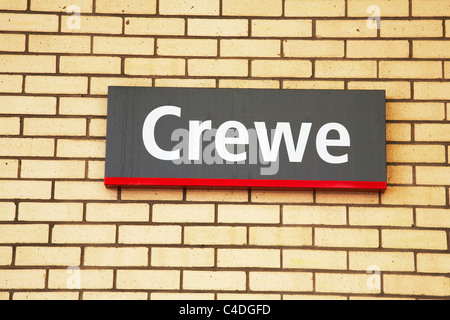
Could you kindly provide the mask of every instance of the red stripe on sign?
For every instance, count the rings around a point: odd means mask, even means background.
[[[297,188],[320,189],[344,189],[367,190],[387,190],[387,182],[333,181],[308,181],[286,180],[257,180],[235,179],[208,179],[164,178],[123,178],[107,177],[104,184],[108,187],[133,186],[176,186],[180,187],[184,186],[207,187],[246,187],[269,188]]]

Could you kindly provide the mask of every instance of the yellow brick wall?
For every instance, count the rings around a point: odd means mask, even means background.
[[[446,0],[29,0],[0,0],[0,299],[309,299],[450,298],[450,2]],[[190,189],[106,189],[103,184],[105,150],[107,89],[109,85],[229,88],[319,89],[383,89],[387,91],[388,188],[385,193],[334,191],[206,190]],[[380,29],[367,27],[372,5],[378,6],[381,13]],[[74,29],[76,16],[65,11],[73,5],[79,6],[79,27]]]

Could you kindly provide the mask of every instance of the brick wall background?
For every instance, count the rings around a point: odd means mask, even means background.
[[[450,60],[450,2],[446,0],[47,0],[0,0],[0,299],[94,299],[103,298],[162,299],[193,299],[262,298],[275,299],[450,298]],[[108,85],[307,89],[383,89],[387,90],[388,188],[385,194],[314,191],[275,192],[260,190],[106,189],[103,185],[107,89]],[[381,9],[381,29],[370,29],[367,24],[371,4]],[[66,12],[72,4],[80,7],[80,28],[75,30],[77,16]]]

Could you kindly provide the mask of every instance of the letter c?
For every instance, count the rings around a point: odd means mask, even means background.
[[[180,159],[180,150],[167,151],[160,148],[156,142],[155,137],[155,128],[156,124],[160,118],[167,115],[171,115],[181,117],[181,108],[173,106],[162,106],[152,111],[147,117],[144,123],[143,128],[143,140],[145,147],[150,154],[156,158],[160,160],[170,161],[174,161]]]

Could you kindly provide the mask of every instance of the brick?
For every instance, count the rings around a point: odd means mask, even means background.
[[[162,78],[160,79],[155,79],[155,87],[171,87],[194,88],[199,87],[206,88],[215,88],[216,86],[216,80],[214,79],[186,79],[166,78]]]
[[[446,79],[450,79],[450,63],[448,62],[444,62],[444,66],[445,70],[444,72],[444,76]]]
[[[249,286],[251,291],[266,291],[275,292],[279,291],[286,292],[296,292],[313,291],[313,273],[287,272],[250,272],[250,282]]]
[[[93,48],[93,53],[98,54],[107,54],[130,55],[153,55],[155,51],[154,38],[122,37],[94,37]]]
[[[245,272],[211,271],[183,271],[183,288],[186,290],[207,291],[211,290],[218,291],[245,291],[246,285],[246,276]]]
[[[183,35],[185,34],[185,20],[181,18],[126,18],[125,21],[125,35]]]
[[[154,267],[213,267],[215,262],[215,256],[214,249],[210,248],[152,248],[151,255],[151,265]]]
[[[315,64],[316,69],[315,72],[316,77],[321,78],[377,78],[377,63],[374,61],[343,61],[323,60],[320,61],[316,61]]]
[[[209,190],[187,189],[187,201],[215,202],[248,202],[248,191],[244,190]]]
[[[20,266],[62,266],[79,265],[81,257],[81,248],[63,247],[17,247],[16,252],[15,265]]]
[[[21,225],[17,224],[15,225],[0,225],[0,243],[47,243],[49,238],[49,225],[43,225],[37,224]]]
[[[218,253],[217,260],[218,267],[229,268],[281,268],[281,258],[280,250],[270,249],[218,249]]]
[[[12,247],[0,247],[0,266],[6,266],[10,265],[12,261],[12,257],[13,251]]]
[[[61,73],[80,74],[121,74],[121,58],[117,57],[103,57],[81,56],[64,56],[60,58],[60,62],[59,69]]]
[[[24,121],[24,135],[37,136],[82,136],[86,135],[86,119],[80,119],[52,118],[26,118]]]
[[[0,103],[2,106],[2,114],[32,114],[47,115],[56,114],[56,98],[50,97],[43,97],[21,96],[0,96]],[[20,78],[20,87],[22,87],[22,76],[10,76]],[[2,78],[0,75],[0,92],[1,90],[1,86]],[[22,91],[20,88],[20,92]]]
[[[351,17],[366,17],[370,15],[368,8],[373,5],[379,6],[381,13],[381,17],[409,17],[409,0],[375,0],[377,1],[369,0],[350,0],[348,4],[348,15]]]
[[[347,253],[344,251],[334,251],[312,250],[283,250],[283,268],[292,269],[309,269],[332,270],[347,270]]]
[[[444,0],[434,0],[430,3],[425,3],[419,0],[412,0],[412,15],[420,17],[431,17],[435,16],[439,17],[446,16],[450,15],[450,6],[448,2]]]
[[[344,57],[345,46],[343,41],[327,40],[285,40],[283,46],[284,44],[284,57],[316,57],[318,56],[323,57]]]
[[[66,200],[117,200],[118,196],[117,189],[109,189],[105,188],[103,182],[55,182],[55,199]]]
[[[62,97],[60,98],[59,113],[61,115],[77,115],[106,116],[107,112],[107,99],[99,98],[80,98]]]
[[[203,76],[226,77],[248,77],[248,61],[241,59],[193,59],[188,61],[188,76]]]
[[[96,291],[92,292],[83,292],[83,300],[90,300],[99,301],[108,300],[117,301],[140,300],[148,300],[148,293],[144,292],[103,292]]]
[[[91,78],[91,85],[90,90],[91,94],[98,95],[108,95],[108,86],[122,86],[145,87],[152,87],[152,79],[146,78],[104,78],[106,77],[99,78],[93,77],[95,78]]]
[[[29,35],[29,52],[50,53],[90,53],[91,41],[90,37],[86,36],[80,36],[42,35]]]
[[[449,273],[450,269],[450,254],[435,254],[419,253],[417,256],[417,266],[418,272],[435,273]]]
[[[394,229],[390,230],[382,230],[382,244],[383,248],[393,248],[416,249],[441,250],[447,250],[447,239],[445,231],[412,230],[397,230]]]
[[[442,103],[421,103],[395,102],[391,102],[386,104],[386,114],[387,120],[410,120],[421,121],[432,120],[440,121],[445,119],[445,105]]]
[[[97,222],[148,222],[150,209],[148,204],[111,204],[103,203],[99,204],[93,203],[89,203],[86,207],[86,221]]]
[[[442,78],[442,62],[418,61],[381,61],[379,65],[380,73],[380,78],[404,78],[427,79],[431,79]]]
[[[256,60],[252,62],[252,76],[257,77],[266,77],[270,78],[274,77],[287,78],[308,78],[312,76],[312,64],[310,61],[296,60]]]
[[[440,163],[445,162],[445,150],[442,146],[428,145],[387,145],[387,161],[391,163],[399,163],[403,162],[408,163]]]
[[[416,275],[383,275],[383,286],[385,294],[411,295],[424,296],[450,296],[450,278],[441,276],[439,277]]]
[[[70,25],[72,17],[63,15],[61,18],[61,33],[68,33],[77,34],[81,33],[86,34],[122,34],[123,20],[121,17],[92,16],[80,15],[80,29],[75,28]]]
[[[85,161],[67,161],[37,160],[22,160],[21,171],[21,178],[33,178],[54,179],[58,179],[63,178],[68,179],[85,178]]]
[[[80,280],[79,284],[81,289],[113,289],[113,270],[80,270],[79,272]],[[49,289],[69,289],[70,281],[73,276],[65,270],[49,270],[49,276],[48,285]]]
[[[388,184],[412,184],[413,182],[413,171],[412,167],[408,166],[387,166],[387,178]]]
[[[66,222],[75,221],[81,221],[83,217],[83,205],[78,203],[43,203],[23,202],[19,204],[19,213],[18,217],[19,221],[40,221],[45,222],[68,221]]]
[[[252,37],[277,37],[281,38],[286,37],[312,37],[312,20],[270,20],[266,19],[262,20],[253,19],[252,22],[251,32]]]
[[[305,246],[312,245],[312,228],[286,227],[281,228],[267,227],[251,227],[249,230],[249,244],[253,245],[268,246]]]
[[[349,40],[347,43],[347,57],[350,58],[409,58],[410,51],[409,42],[406,40]]]
[[[257,40],[238,39],[234,40],[220,40],[220,55],[224,57],[281,57],[281,45],[279,40]]]
[[[200,205],[188,204],[190,205],[180,204],[154,204],[152,212],[152,222],[170,222],[199,223],[203,223],[214,222],[215,218],[215,206],[211,204]]]
[[[156,14],[156,0],[130,0],[126,1],[120,0],[97,0],[95,10],[98,13],[102,13],[135,14]]]
[[[253,223],[264,224],[279,223],[280,219],[280,210],[279,206],[271,205],[219,205],[218,214],[218,223],[245,223],[249,224]]]
[[[20,93],[22,92],[23,82],[23,76],[19,75],[0,75],[0,92],[15,93]]]
[[[15,219],[16,213],[16,205],[13,203],[8,203],[10,202],[2,203],[4,202],[0,203],[0,221],[12,221]]]
[[[342,296],[330,295],[322,295],[324,294],[316,295],[312,295],[308,294],[304,295],[296,295],[298,294],[290,295],[285,295],[287,294],[283,295],[283,300],[293,300],[297,301],[302,300],[312,301],[317,300],[321,301],[324,300],[347,300],[347,298]]]
[[[89,161],[88,164],[88,178],[91,179],[96,179],[100,180],[104,179],[105,173],[105,161]]]
[[[222,8],[224,17],[225,16],[278,16],[278,17],[282,15],[283,8],[283,4],[281,0],[223,0]]]
[[[157,201],[181,201],[183,198],[183,189],[138,189],[128,188],[122,190],[121,195],[121,200],[132,200],[132,201],[136,200]]]
[[[431,41],[422,40],[413,41],[413,58],[450,58],[450,41],[441,41],[435,40]]]
[[[217,300],[230,301],[236,300],[241,301],[253,301],[257,300],[262,301],[277,300],[281,300],[281,295],[277,294],[246,294],[242,293],[232,294],[234,293],[229,294],[223,293],[225,294],[218,294],[217,296]]]
[[[342,91],[345,87],[345,85],[344,81],[308,81],[310,80],[302,81],[291,81],[285,80],[287,81],[283,81],[283,89],[337,89],[335,90],[342,89]]]
[[[450,167],[416,167],[416,180],[418,184],[429,185],[450,185]]]
[[[235,19],[231,20],[221,19],[188,19],[188,29],[187,34],[190,36],[197,36],[220,37],[243,37],[248,36],[248,21],[245,19]]]
[[[115,242],[116,234],[116,227],[113,225],[54,225],[52,232],[52,242],[59,244],[71,243],[84,244],[96,243],[107,244]]]
[[[0,138],[0,156],[9,156],[24,157],[28,156],[39,157],[53,156],[54,152],[54,140],[52,139],[16,138]]]
[[[261,88],[270,89],[279,89],[280,85],[279,81],[275,80],[253,80],[231,79],[222,79],[220,80],[219,81],[219,88],[250,88],[257,89]]]
[[[27,0],[17,0],[13,1],[7,0],[1,0],[0,3],[0,10],[27,10]]]
[[[84,265],[87,266],[116,267],[141,267],[148,266],[148,254],[149,250],[146,248],[97,248],[89,247],[85,249],[84,260]]]
[[[0,55],[0,72],[15,73],[56,73],[56,57],[52,56],[23,55]]]
[[[184,232],[184,243],[187,245],[243,245],[247,243],[247,229],[244,227],[185,227]]]
[[[349,252],[349,269],[354,270],[367,271],[372,266],[378,266],[381,272],[390,271],[395,271],[414,272],[415,270],[414,253],[410,252]]]
[[[372,229],[327,228],[319,228],[315,230],[315,245],[319,247],[344,247],[367,248],[379,248],[379,241],[378,230]]]
[[[377,35],[377,29],[369,29],[367,26],[367,20],[328,20],[324,21],[320,20],[316,22],[316,36],[319,38],[375,38]]]
[[[193,301],[198,300],[202,301],[209,300],[214,300],[215,298],[215,294],[205,293],[171,293],[155,292],[151,294],[151,300],[160,300],[164,301],[169,300],[173,301],[180,300],[188,300]]]
[[[204,16],[208,15],[213,16],[219,16],[220,4],[219,0],[210,0],[206,1],[200,0],[160,0],[159,5],[159,13],[162,15],[186,15],[191,16],[200,15]]]
[[[74,3],[69,0],[31,0],[31,11],[40,11],[67,12],[68,8]],[[81,12],[88,13],[92,13],[92,0],[77,0],[76,5],[80,8]]]
[[[91,119],[89,122],[89,136],[96,137],[101,137],[105,138],[106,137],[107,127],[107,123],[106,119]]]
[[[316,203],[330,203],[353,204],[378,204],[379,200],[378,198],[378,194],[361,192],[343,192],[325,191],[321,191],[316,193]]]
[[[0,300],[4,301],[3,300],[4,300],[7,301],[5,300],[10,300],[10,293],[8,292],[0,292]]]
[[[20,133],[20,118],[13,118],[9,117],[11,118],[0,118],[0,135],[19,135]]]
[[[119,226],[119,243],[122,244],[181,244],[181,226]]]
[[[415,82],[414,85],[414,96],[415,100],[450,100],[450,82]]]
[[[288,17],[332,17],[345,16],[345,0],[287,0],[285,6],[285,15]]]
[[[17,292],[13,294],[13,300],[40,301],[55,301],[76,300],[80,297],[78,292],[52,292],[46,291],[44,292]]]
[[[382,196],[382,204],[402,205],[445,205],[446,201],[445,200],[445,188],[429,187],[388,187],[388,190]]]
[[[435,37],[443,37],[443,26],[442,21],[438,20],[402,20],[404,21],[396,20],[389,20],[381,19],[381,37],[398,38],[412,38]]]
[[[386,137],[387,141],[411,141],[412,137],[411,128],[411,124],[406,124],[390,123],[386,125]]]
[[[348,84],[348,90],[386,90],[386,99],[411,99],[411,84],[406,81],[372,81],[368,82],[362,81],[350,81]]]
[[[415,141],[439,141],[446,142],[450,140],[450,124],[415,124]]]
[[[73,77],[51,76],[26,76],[25,87],[25,92],[29,93],[48,94],[86,94],[88,89],[88,79],[85,77]]]
[[[413,210],[406,208],[387,208],[383,207],[381,208],[361,207],[349,208],[349,219],[350,225],[361,226],[390,226],[409,227],[413,226],[414,222],[413,217]]]
[[[0,180],[0,198],[5,199],[35,199],[46,200],[50,199],[51,195],[51,182],[37,181],[28,181],[12,180],[4,181]]]
[[[347,220],[346,215],[346,208],[337,206],[283,206],[283,223],[286,224],[317,225],[345,225]]]
[[[312,192],[308,191],[266,191],[252,190],[251,195],[251,201],[258,203],[313,203],[313,196]]]
[[[36,270],[32,269],[28,270],[20,270],[16,269],[14,270],[4,269],[0,274],[0,289],[45,289],[46,271],[44,270]]]
[[[125,61],[125,74],[130,75],[185,75],[185,59],[154,58],[147,59],[143,58],[126,58]]]
[[[365,294],[376,294],[380,293],[380,289],[376,288],[372,288],[368,285],[371,275],[363,274],[350,274],[328,273],[316,273],[316,281],[315,283],[317,292],[334,293],[342,293]]]
[[[80,158],[105,158],[105,140],[80,140],[60,139],[58,140],[57,155],[59,157],[65,157],[72,158],[70,157]]]
[[[416,223],[418,227],[442,228],[449,228],[450,224],[450,213],[448,209],[433,209],[417,208],[416,211]]]
[[[25,35],[17,34],[1,34],[0,37],[0,51],[9,52],[24,52],[25,50],[25,45],[26,37]]]
[[[2,27],[2,31],[19,31],[42,32],[58,32],[58,27],[59,17],[56,15],[32,14],[1,13],[0,14],[0,24]]]
[[[189,56],[206,57],[217,56],[217,40],[207,39],[158,39],[157,44],[157,51],[158,55],[163,56]]]
[[[18,177],[18,160],[0,160],[0,177],[3,178],[14,178]]]

